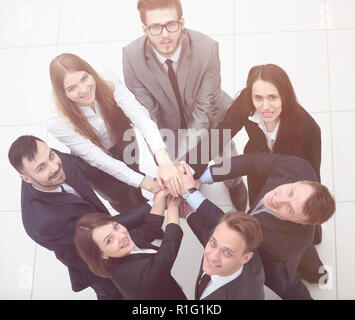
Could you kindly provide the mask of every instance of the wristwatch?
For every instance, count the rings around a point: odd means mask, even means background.
[[[182,198],[186,201],[189,196],[191,194],[196,191],[197,191],[197,188],[193,187],[191,188],[190,188],[186,190],[184,190],[182,194]]]

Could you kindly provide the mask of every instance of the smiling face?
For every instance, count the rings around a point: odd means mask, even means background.
[[[46,191],[54,190],[60,186],[65,181],[66,177],[65,173],[63,169],[61,160],[55,152],[48,147],[46,143],[37,140],[37,153],[32,161],[27,160],[29,159],[23,158],[23,171],[21,177],[24,181],[31,184],[41,190]]]
[[[278,90],[272,83],[258,79],[253,83],[252,88],[252,100],[255,108],[258,113],[264,122],[268,131],[272,132],[279,120],[282,110],[282,103],[280,95]]]
[[[115,258],[119,258],[128,255],[133,249],[135,245],[130,236],[126,228],[122,225],[114,221],[113,222],[102,226],[97,227],[93,230],[92,234],[92,238],[101,250],[103,259],[107,259],[110,257]]]
[[[217,225],[211,237],[204,250],[203,265],[203,271],[208,274],[211,275],[227,276],[232,274],[239,270],[241,266],[250,260],[253,255],[252,252],[245,253],[246,245],[245,241],[241,234],[228,226],[226,222],[223,222]]]
[[[68,99],[69,99],[78,106],[94,106],[95,96],[96,84],[95,80],[92,75],[84,71],[77,71],[75,72],[70,72],[66,73],[63,82],[65,93]]]
[[[144,32],[151,44],[153,48],[163,56],[167,58],[171,57],[175,52],[180,44],[182,35],[182,32],[184,28],[184,19],[179,17],[175,8],[163,8],[161,9],[147,10],[145,16],[146,25],[142,27]],[[158,35],[151,35],[147,27],[156,24],[164,25],[171,21],[180,21],[180,25],[178,30],[174,32],[168,32],[166,28],[163,28],[162,32]]]
[[[307,219],[303,212],[303,207],[306,201],[314,192],[313,188],[309,185],[300,181],[295,183],[285,184],[280,186],[265,194],[264,199],[264,205],[282,219],[297,223],[303,224],[307,224]]]

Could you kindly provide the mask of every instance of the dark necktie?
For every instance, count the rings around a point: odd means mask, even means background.
[[[211,279],[211,276],[205,273],[202,277],[198,286],[197,295],[196,300],[200,300],[200,298],[203,292],[206,288]]]
[[[180,128],[185,129],[187,128],[187,124],[185,118],[183,110],[181,97],[179,91],[176,75],[172,66],[173,61],[169,59],[166,59],[165,63],[167,64],[168,68],[168,73],[169,79],[171,83],[173,90],[175,94],[176,100],[177,100],[180,112],[181,123],[180,124]]]
[[[64,192],[66,192],[63,186],[61,185],[60,187],[62,192],[66,193]]]

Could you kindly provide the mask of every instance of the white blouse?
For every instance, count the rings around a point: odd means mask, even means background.
[[[268,132],[265,124],[258,112],[254,112],[254,114],[253,115],[248,117],[249,120],[254,122],[258,124],[259,128],[262,130],[265,135],[268,147],[271,152],[273,152],[273,147],[276,140],[280,123],[280,121],[279,121],[272,132]]]
[[[77,133],[69,120],[53,105],[49,113],[46,125],[50,133],[70,149],[72,153],[80,157],[93,166],[134,187],[138,187],[143,180],[144,176],[128,167],[125,163],[110,156],[88,139]],[[150,117],[149,111],[136,100],[134,95],[130,92],[122,81],[109,69],[99,66],[94,68],[102,78],[114,84],[114,96],[118,105],[133,124],[142,134],[154,155],[159,149],[166,148],[156,124]],[[111,139],[103,119],[101,116],[99,105],[95,103],[95,112],[89,107],[80,107],[82,112],[87,118],[89,122],[98,132],[101,144],[107,149],[113,147],[114,143]]]

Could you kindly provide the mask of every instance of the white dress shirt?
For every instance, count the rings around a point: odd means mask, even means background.
[[[259,128],[262,130],[265,135],[268,147],[271,152],[273,152],[273,148],[275,141],[277,137],[280,121],[279,121],[272,132],[268,132],[264,121],[262,119],[258,112],[254,112],[254,114],[253,115],[248,117],[248,119],[258,124]]]
[[[63,192],[62,189],[62,188],[67,192],[73,194],[82,199],[82,198],[78,192],[73,188],[69,185],[65,183],[63,183],[63,184],[57,187],[56,189],[52,190],[42,190],[33,185],[32,184],[33,188],[34,188],[39,191],[44,192],[50,193],[55,192]]]
[[[57,139],[69,148],[73,154],[77,155],[93,166],[134,187],[138,187],[143,180],[144,176],[128,167],[125,163],[110,156],[88,139],[77,133],[69,120],[53,105],[49,113],[47,121],[47,127],[50,133],[54,135]],[[113,84],[115,89],[113,94],[118,105],[133,124],[142,134],[154,154],[158,150],[167,147],[162,139],[156,123],[151,120],[148,110],[137,101],[134,96],[125,85],[110,69],[99,66],[94,68],[103,79]],[[83,113],[87,118],[90,124],[97,130],[101,143],[106,149],[110,149],[114,144],[109,135],[106,126],[100,113],[100,109],[97,103],[95,103],[95,112],[89,107],[80,107]]]
[[[211,279],[201,296],[200,299],[201,300],[209,295],[224,285],[235,279],[239,277],[243,270],[243,266],[242,264],[241,268],[231,275],[227,276],[211,275]],[[204,272],[201,277],[201,279],[204,274]]]
[[[166,63],[164,62],[168,59],[172,60],[173,61],[172,66],[175,73],[176,73],[177,63],[178,62],[181,50],[181,43],[173,55],[169,58],[167,58],[163,56],[153,48],[153,50],[155,53],[158,59],[161,63],[166,71],[167,73],[168,71],[168,67]]]

